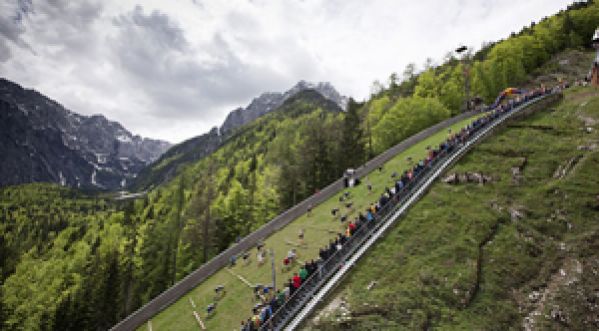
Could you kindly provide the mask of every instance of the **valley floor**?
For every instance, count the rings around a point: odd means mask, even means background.
[[[536,330],[590,330],[599,328],[599,169],[599,90],[590,88],[575,88],[565,92],[565,99],[558,105],[540,111],[524,120],[515,121],[476,147],[446,174],[481,173],[492,178],[487,184],[437,182],[428,193],[358,264],[319,313],[308,323],[307,328],[322,330],[411,330],[415,329],[464,330],[508,330],[513,329]]]

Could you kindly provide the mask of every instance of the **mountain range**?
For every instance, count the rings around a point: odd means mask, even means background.
[[[113,190],[123,188],[134,178],[141,169],[156,159],[172,145],[168,142],[145,138],[134,135],[117,122],[111,121],[100,115],[85,116],[72,112],[57,102],[33,90],[24,88],[17,84],[5,79],[0,79],[0,154],[2,158],[0,165],[0,186],[4,186],[32,182],[52,182],[67,186],[85,189],[96,189]]]
[[[285,92],[266,92],[255,98],[244,108],[238,108],[230,112],[221,126],[174,146],[165,141],[145,138],[133,134],[117,122],[109,120],[102,115],[83,116],[67,109],[59,103],[32,89],[26,89],[16,83],[0,78],[0,153],[3,157],[0,163],[0,187],[33,182],[53,182],[66,186],[85,189],[118,190],[132,187],[138,189],[167,180],[175,175],[180,165],[198,160],[212,153],[232,136],[237,129],[279,108],[288,100],[304,91],[314,91],[325,99],[334,103],[341,109],[345,109],[348,98],[339,94],[329,82],[311,83],[302,80]]]
[[[285,104],[294,104],[301,100],[308,102],[315,106],[319,106],[325,109],[336,109],[343,112],[349,99],[341,94],[328,82],[311,83],[302,80],[283,93],[275,92],[266,92],[255,98],[244,108],[238,108],[230,112],[220,127],[215,127],[206,133],[183,142],[171,148],[152,164],[142,170],[133,183],[132,188],[137,190],[144,189],[168,180],[174,177],[182,166],[199,160],[212,153],[225,143],[241,128],[245,125],[252,122],[262,116],[282,109],[286,109]]]

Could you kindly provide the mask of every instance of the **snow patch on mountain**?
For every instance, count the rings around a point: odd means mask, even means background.
[[[85,188],[101,187],[108,189],[121,189],[122,179],[134,176],[148,164],[159,158],[171,146],[168,142],[145,138],[134,135],[117,122],[109,120],[102,115],[85,116],[72,112],[56,102],[33,90],[25,89],[16,83],[0,78],[0,112],[4,117],[0,124],[0,130],[4,144],[0,144],[0,153],[3,157],[0,175],[0,186],[34,182],[45,182],[52,181],[62,185],[76,185]],[[94,184],[90,175],[94,170],[102,172],[93,177]]]
[[[62,186],[66,186],[66,179],[63,174],[62,171],[59,171],[59,175],[60,185]]]
[[[121,134],[116,137],[116,139],[119,141],[125,143],[129,143],[133,142],[133,141],[130,136],[123,134]]]

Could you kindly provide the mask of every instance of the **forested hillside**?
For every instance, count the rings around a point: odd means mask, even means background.
[[[102,198],[89,196],[73,190],[50,184],[30,184],[0,189],[0,215],[2,219],[0,226],[0,255],[2,262],[2,314],[5,329],[15,330],[62,329],[66,326],[79,327],[86,329],[109,326],[108,322],[102,322],[111,311],[120,309],[121,302],[112,301],[113,294],[121,285],[118,279],[114,277],[124,262],[119,259],[119,249],[126,249],[131,245],[122,239],[131,223],[130,213],[117,212],[114,205]]]
[[[596,175],[599,163],[597,124],[599,120],[599,94],[595,88],[578,87],[566,91],[564,101],[550,108],[541,109],[527,119],[512,123],[479,145],[445,174],[444,179],[435,184],[427,195],[403,217],[393,229],[358,263],[312,326],[316,330],[438,329],[445,330],[596,330],[599,326],[597,299],[599,263],[599,182]],[[485,184],[451,179],[455,175],[466,179],[467,174],[482,174],[491,180]]]
[[[49,185],[27,185],[6,188],[0,191],[2,224],[0,246],[2,259],[1,322],[6,330],[79,330],[106,329],[231,244],[290,206],[307,197],[341,176],[344,169],[357,165],[418,131],[459,112],[463,98],[463,62],[449,57],[443,65],[429,67],[419,75],[409,69],[401,82],[392,77],[388,86],[380,90],[364,103],[350,101],[346,112],[317,93],[307,90],[287,100],[276,110],[240,128],[219,148],[202,160],[183,165],[172,179],[151,190],[145,198],[116,204],[100,196],[91,196]],[[471,56],[471,90],[489,102],[503,87],[527,83],[535,69],[565,49],[585,47],[599,19],[599,4],[589,3],[559,14],[527,28],[505,40],[488,46]]]
[[[142,170],[129,187],[134,190],[141,190],[156,186],[172,179],[186,166],[194,163],[209,155],[226,142],[243,126],[252,122],[258,118],[276,110],[282,107],[284,103],[301,92],[311,91],[321,95],[317,104],[328,104],[324,107],[338,107],[344,110],[348,101],[346,97],[341,96],[330,83],[321,82],[317,84],[301,81],[284,93],[272,92],[266,92],[253,99],[246,108],[238,108],[230,112],[221,126],[212,128],[209,132],[190,139],[171,148],[156,161]]]
[[[590,49],[590,42],[599,18],[599,5],[593,1],[575,3],[559,13],[523,28],[520,32],[514,32],[506,40],[490,43],[474,54],[466,54],[462,60],[458,60],[452,52],[447,55],[444,64],[434,67],[432,60],[427,60],[424,71],[418,74],[415,73],[416,64],[407,65],[400,83],[398,74],[392,74],[389,78],[388,88],[384,88],[376,81],[374,85],[375,94],[361,111],[367,117],[363,124],[365,132],[368,137],[367,145],[375,155],[401,140],[401,135],[393,137],[388,134],[390,125],[404,126],[393,120],[400,118],[401,104],[420,97],[432,99],[439,102],[454,114],[460,111],[465,96],[464,71],[468,72],[470,92],[470,97],[480,97],[489,105],[503,89],[512,86],[526,87],[538,83],[534,78],[538,76],[545,77],[539,82],[557,84],[559,78],[573,78],[573,73],[557,65],[551,68],[551,72],[542,72],[538,70],[542,65],[567,49]],[[571,58],[572,62],[580,60],[579,56]],[[577,79],[583,78],[579,71]],[[591,62],[586,64],[589,71]],[[578,62],[570,66],[580,66]]]

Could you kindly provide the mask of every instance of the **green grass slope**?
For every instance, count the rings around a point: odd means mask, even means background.
[[[566,92],[565,100],[555,107],[543,110],[522,121],[511,123],[506,129],[482,142],[447,173],[481,172],[494,178],[491,183],[453,185],[437,182],[423,199],[358,264],[327,304],[308,324],[308,328],[323,330],[418,329],[463,330],[559,329],[584,330],[597,329],[599,325],[597,298],[599,263],[599,140],[599,91],[589,88],[576,88]]]
[[[190,299],[198,306],[196,310],[204,320],[208,330],[229,330],[236,329],[241,321],[250,317],[254,302],[251,288],[242,282],[237,276],[237,274],[253,284],[271,284],[271,262],[268,258],[264,265],[258,266],[256,260],[256,249],[250,251],[252,262],[247,267],[240,260],[234,268],[221,270],[151,320],[152,330],[196,330],[198,325],[192,313],[193,309]],[[347,224],[343,224],[329,212],[336,207],[340,209],[342,214],[348,215],[348,219],[355,217],[360,210],[364,210],[379,196],[373,193],[369,194],[366,184],[364,184],[350,189],[354,207],[350,212],[339,199],[343,192],[339,193],[315,208],[310,216],[304,215],[265,240],[265,248],[274,250],[277,282],[279,288],[292,276],[292,272],[297,271],[297,266],[286,272],[281,271],[283,258],[291,248],[297,248],[299,260],[305,261],[318,258],[318,250],[336,237],[336,233],[344,231]],[[382,171],[376,170],[363,179],[364,183],[370,182],[376,192],[389,185],[393,171],[399,173],[408,168],[407,160],[408,156],[415,160],[423,158],[426,154],[426,147],[436,145],[446,139],[447,131],[443,130],[404,151],[385,164]],[[204,309],[214,301],[214,288],[218,285],[224,285],[227,291],[225,297],[218,301],[216,313],[208,319]],[[296,246],[299,229],[304,229],[306,246]],[[468,119],[455,124],[450,128],[455,131],[464,126],[472,120]],[[145,325],[138,330],[144,330],[149,327]]]

